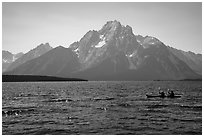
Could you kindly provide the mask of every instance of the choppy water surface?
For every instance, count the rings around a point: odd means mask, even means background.
[[[94,82],[44,82],[14,83],[3,83],[2,92],[2,133],[5,134],[84,134],[82,135],[89,134],[202,134],[202,82],[181,82],[169,81],[129,82]],[[157,88],[160,87],[165,89],[170,88],[179,90],[174,93],[184,95],[180,98],[173,99],[165,98],[166,99],[158,98],[146,98],[146,95],[151,93],[158,94]]]

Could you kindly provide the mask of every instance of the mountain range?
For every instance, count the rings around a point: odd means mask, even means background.
[[[73,77],[91,80],[169,80],[192,79],[201,78],[202,72],[202,55],[176,49],[166,45],[158,39],[154,37],[137,35],[133,34],[132,28],[128,25],[124,26],[120,22],[116,21],[109,21],[99,30],[90,30],[78,41],[73,43],[67,48],[60,46],[52,49],[48,43],[40,45],[36,48],[23,55],[10,64],[9,66],[3,74],[12,75],[39,75],[65,77]]]
[[[7,71],[14,70],[12,69],[16,68],[26,62],[38,57],[42,55],[48,51],[52,49],[52,47],[48,44],[50,43],[45,43],[47,44],[41,44],[39,45],[35,48],[31,50],[25,54],[21,56],[21,57],[15,60],[7,69]]]

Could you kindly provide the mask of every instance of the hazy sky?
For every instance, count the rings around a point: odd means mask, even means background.
[[[202,53],[202,3],[137,3],[139,2],[131,3],[58,3],[5,3],[4,1],[2,8],[2,27],[3,31],[2,36],[2,49],[10,51],[13,53],[22,52],[26,52],[40,44],[43,43],[49,42],[52,47],[55,47],[60,45],[67,47],[72,43],[79,40],[90,30],[99,30],[107,21],[114,20],[120,21],[122,25],[130,25],[133,29],[134,34],[140,34],[144,36],[148,35],[156,37],[167,45],[186,51],[192,51],[196,53]]]

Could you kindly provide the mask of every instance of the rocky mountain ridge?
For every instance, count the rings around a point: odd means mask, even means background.
[[[33,59],[38,57],[42,55],[48,51],[52,49],[52,47],[48,44],[50,43],[45,43],[44,45],[43,43],[39,45],[35,48],[26,53],[22,56],[16,60],[8,67],[6,71],[10,71],[16,68],[26,62]]]
[[[12,53],[8,51],[2,50],[2,72],[6,71],[9,66],[17,59],[21,57],[23,54],[22,52],[16,54],[12,54]]]
[[[130,26],[121,25],[121,23],[115,20],[107,22],[99,31],[92,30],[87,32],[79,41],[72,43],[69,47],[59,51],[57,51],[58,48],[53,49],[43,55],[24,63],[18,67],[7,72],[7,74],[16,74],[47,75],[81,78],[91,80],[172,80],[200,78],[199,71],[201,66],[199,61],[197,62],[201,58],[195,59],[198,56],[187,56],[183,59],[179,52],[167,46],[162,42],[156,38],[149,36],[144,37],[140,35],[134,35]],[[187,62],[190,57],[192,61],[198,64],[195,69],[191,67],[194,66]],[[68,51],[65,54],[64,51]]]

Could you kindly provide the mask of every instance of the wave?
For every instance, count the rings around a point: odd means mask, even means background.
[[[16,109],[6,110],[2,110],[2,116],[8,116],[15,115],[16,116],[21,115],[27,113],[32,113],[36,110],[33,108],[27,108],[25,109]]]

